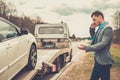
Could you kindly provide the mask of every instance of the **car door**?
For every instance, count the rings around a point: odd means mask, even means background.
[[[7,76],[8,70],[8,57],[7,50],[5,46],[5,42],[1,40],[4,40],[4,38],[1,32],[1,31],[2,30],[0,26],[0,80],[8,80]]]
[[[6,43],[6,45],[5,45],[7,49],[8,53],[8,64],[9,68],[8,73],[8,78],[9,80],[18,72],[21,67],[20,58],[22,54],[20,54],[19,50],[20,52],[19,48],[20,50],[19,44],[20,46],[18,39],[20,38],[18,37],[14,38],[12,38],[7,40]]]
[[[7,50],[8,62],[8,79],[10,79],[17,73],[18,73],[21,68],[23,68],[24,65],[20,64],[22,63],[21,60],[22,60],[24,55],[23,54],[24,46],[22,47],[20,46],[24,44],[21,37],[22,37],[19,32],[19,31],[16,26],[11,23],[7,21],[2,21],[1,23],[4,28],[3,28],[2,32],[5,38],[4,40],[5,46]]]

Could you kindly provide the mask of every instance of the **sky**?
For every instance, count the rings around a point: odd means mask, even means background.
[[[66,23],[67,23],[68,26],[70,31],[70,35],[75,34],[76,37],[86,37],[90,36],[89,33],[89,29],[91,22],[92,24],[91,13],[94,11],[98,10],[102,12],[103,12],[104,16],[106,21],[109,21],[110,24],[112,24],[111,20],[112,16],[115,12],[116,10],[120,10],[120,0],[82,0],[84,1],[80,0],[6,0],[6,2],[9,2],[15,5],[17,10],[17,14],[21,16],[25,15],[26,16],[30,17],[35,18],[39,16],[44,22],[51,23],[60,23],[62,21]]]

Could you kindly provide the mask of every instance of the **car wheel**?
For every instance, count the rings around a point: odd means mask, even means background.
[[[36,65],[37,61],[37,50],[35,45],[32,45],[30,51],[28,62],[28,65],[27,66],[29,70],[34,69]]]

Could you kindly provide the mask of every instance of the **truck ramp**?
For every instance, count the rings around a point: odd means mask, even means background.
[[[50,49],[38,49],[37,51],[38,59],[37,57],[37,62],[36,66],[34,70],[28,70],[25,68],[20,71],[12,80],[31,80],[35,77],[36,73],[37,75],[38,73],[42,68],[42,64],[43,62],[47,63],[51,63],[54,59],[56,56],[57,58],[57,53],[61,50],[57,49],[52,50]]]

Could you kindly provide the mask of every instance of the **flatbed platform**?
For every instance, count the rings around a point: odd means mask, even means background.
[[[11,80],[32,80],[37,73],[42,69],[42,64],[43,62],[48,63],[52,63],[59,54],[61,50],[59,49],[52,49],[54,50],[48,49],[38,49],[37,52],[38,58],[37,59],[37,63],[35,69],[30,71],[25,69],[21,70],[20,73],[19,73]]]

